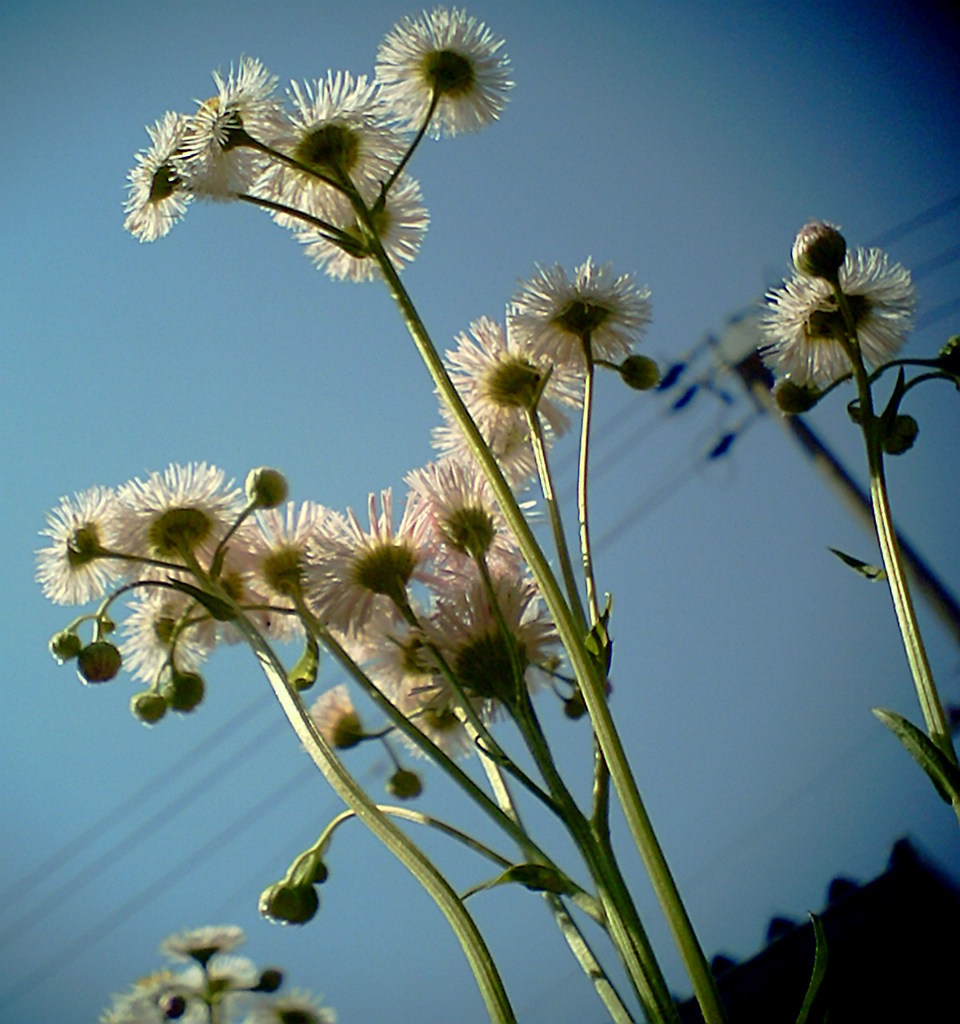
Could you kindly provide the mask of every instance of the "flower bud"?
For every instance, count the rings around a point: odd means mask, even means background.
[[[804,385],[798,385],[792,381],[786,379],[779,382],[773,392],[778,408],[787,415],[797,415],[808,411],[814,407],[822,396],[818,389]]]
[[[285,477],[279,471],[266,467],[257,467],[248,473],[245,483],[245,492],[250,504],[258,508],[273,508],[279,506],[288,496],[288,487]]]
[[[161,997],[158,1004],[160,1011],[165,1019],[174,1020],[181,1018],[185,1012],[187,1004],[185,999],[180,993],[170,993]]]
[[[960,335],[955,335],[949,338],[939,352],[937,359],[941,369],[954,374],[960,374]]]
[[[77,657],[83,648],[83,644],[78,635],[70,630],[65,629],[55,634],[49,642],[49,650],[54,659],[60,664]]]
[[[280,923],[293,924],[304,924],[313,918],[319,907],[319,898],[313,886],[292,886],[281,881],[270,886],[262,892],[259,901],[259,911],[263,916]]]
[[[410,799],[419,796],[422,791],[422,784],[417,773],[403,769],[398,769],[388,781],[386,788],[391,795],[399,799]]]
[[[82,680],[86,683],[96,683],[108,681],[114,678],[120,670],[122,660],[120,652],[113,644],[106,641],[94,641],[79,652],[77,670]]]
[[[655,387],[660,382],[660,375],[659,368],[656,362],[648,357],[636,354],[627,357],[618,369],[621,378],[628,386],[636,390],[648,390]]]
[[[281,986],[284,979],[284,975],[280,970],[273,968],[267,968],[262,971],[257,984],[250,991],[269,993],[276,992]]]
[[[160,721],[164,716],[167,710],[167,703],[164,697],[155,691],[147,690],[136,694],[131,698],[130,709],[133,716],[146,725],[151,726]]]
[[[203,700],[205,692],[205,685],[201,676],[197,673],[174,670],[166,680],[161,684],[160,693],[169,708],[180,713],[190,713]]]
[[[583,697],[579,690],[575,694],[563,702],[563,711],[565,716],[572,720],[576,720],[582,717],[587,711]]]
[[[911,415],[899,414],[894,419],[892,424],[885,430],[882,440],[882,445],[884,452],[890,455],[899,455],[909,450],[913,445],[918,434],[918,423]]]
[[[832,281],[836,281],[846,254],[846,241],[836,226],[825,222],[814,221],[807,224],[800,230],[794,242],[792,253],[794,266],[799,273]]]

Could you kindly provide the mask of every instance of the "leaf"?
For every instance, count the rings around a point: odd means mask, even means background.
[[[879,566],[872,565],[832,547],[828,549],[842,561],[857,572],[872,582],[884,581],[887,578],[885,570]]]
[[[930,737],[906,719],[889,709],[872,708],[874,715],[897,736],[911,755],[929,776],[943,799],[949,804],[955,799],[960,799],[960,769],[935,743]]]
[[[306,640],[305,647],[298,660],[290,669],[287,674],[287,680],[289,684],[299,691],[309,689],[316,681],[318,673],[320,654],[318,642],[312,635],[308,634]]]
[[[811,912],[810,916],[813,927],[815,940],[815,949],[814,962],[811,976],[796,1024],[807,1024],[808,1019],[816,997],[826,976],[828,961],[828,949],[823,926],[819,918]]]
[[[511,866],[495,878],[472,887],[460,897],[465,900],[472,895],[504,884],[517,883],[532,891],[553,893],[559,895],[570,895],[576,891],[576,887],[558,870],[544,865],[529,863],[524,863]]]

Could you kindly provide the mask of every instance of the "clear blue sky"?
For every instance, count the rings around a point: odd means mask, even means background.
[[[0,3],[0,86],[4,115],[0,304],[4,528],[2,550],[5,689],[0,857],[0,1021],[89,1023],[118,991],[160,962],[155,945],[172,930],[229,921],[248,928],[252,957],[289,968],[291,983],[322,991],[343,1020],[482,1021],[483,1009],[457,946],[424,894],[358,826],[336,841],[319,919],[300,931],[258,921],[255,897],[321,829],[338,807],[289,734],[250,658],[228,649],[207,666],[208,699],[195,715],[146,730],[128,715],[129,679],[90,689],[48,658],[46,641],[71,615],[46,603],[32,579],[36,534],[59,495],[196,459],[210,460],[241,480],[250,466],[271,463],[287,473],[295,498],[353,507],[430,458],[429,429],[439,420],[429,382],[383,289],[330,282],[258,211],[196,204],[165,241],[142,246],[121,231],[125,176],[150,122],[211,93],[210,71],[253,54],[285,82],[342,68],[369,74],[380,37],[413,6],[399,2]],[[960,106],[953,28],[925,5],[752,3],[485,3],[468,8],[505,39],[517,83],[501,123],[477,135],[424,146],[412,164],[433,219],[420,256],[404,276],[441,348],[480,314],[499,318],[516,283],[539,261],[572,267],[589,255],[650,285],[655,316],[644,350],[665,363],[682,357],[781,279],[795,230],[811,216],[840,222],[851,244],[866,243],[946,202],[944,214],[891,238],[890,255],[916,271],[921,321],[908,351],[927,356],[960,327],[957,263]],[[748,957],[762,944],[768,917],[819,909],[834,874],[866,880],[884,869],[892,842],[904,833],[956,877],[960,840],[948,809],[868,711],[876,703],[918,717],[887,594],[840,566],[827,546],[874,559],[875,545],[771,419],[750,419],[750,404],[705,352],[688,380],[712,381],[730,400],[704,387],[683,413],[667,415],[671,395],[630,395],[612,379],[600,388],[594,508],[601,588],[614,593],[614,708],[656,825],[707,951]],[[535,897],[516,891],[483,894],[473,903],[524,1022],[602,1020],[602,1011]],[[945,387],[920,389],[909,410],[921,421],[918,446],[890,469],[894,508],[907,534],[957,591],[960,553],[956,543],[958,399]],[[947,700],[960,701],[958,646],[922,605],[931,659]],[[811,422],[862,477],[859,444],[836,395]],[[621,844],[655,943],[678,992],[687,986],[639,867]],[[563,723],[547,699],[540,706],[582,788],[589,764],[587,725]],[[468,825],[474,820],[435,773],[428,773],[423,808]],[[486,870],[430,838],[425,845],[463,888]],[[702,456],[722,434],[745,425],[726,459],[705,466]],[[384,770],[375,753],[353,765],[380,792]],[[558,475],[571,473],[570,448],[559,448]]]

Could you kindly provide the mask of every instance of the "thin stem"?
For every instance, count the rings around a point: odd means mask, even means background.
[[[381,187],[381,198],[385,197],[411,158],[414,152],[424,137],[437,107],[440,95],[435,89],[432,94],[431,99],[426,115],[422,124],[403,157],[391,174],[387,182]]]
[[[589,525],[588,496],[588,485],[589,445],[592,415],[595,372],[590,335],[588,331],[582,339],[586,368],[584,387],[584,402],[582,411],[577,490],[581,551],[591,624],[596,624],[600,617],[592,559]]]
[[[368,244],[436,388],[489,481],[506,520],[543,594],[576,676],[630,830],[686,967],[706,1024],[721,1024],[726,1018],[713,977],[648,816],[606,701],[606,679],[599,673],[585,645],[585,639],[567,603],[553,573],[497,463],[445,369],[441,359],[411,299],[380,242],[361,198],[356,194],[350,198],[368,236]]]
[[[527,409],[526,413],[529,430],[543,496],[547,508],[561,572],[567,592],[567,598],[571,607],[579,617],[586,631],[586,620],[576,579],[574,575],[559,505],[557,499],[547,455],[542,425],[536,411]]]
[[[832,287],[846,326],[847,336],[840,339],[852,367],[857,385],[860,408],[860,423],[865,441],[870,481],[870,492],[878,540],[903,644],[927,730],[931,739],[955,766],[958,762],[951,738],[949,723],[938,694],[917,620],[890,509],[884,469],[880,418],[875,415],[870,384],[860,350],[854,317],[839,281],[834,281]],[[952,805],[960,822],[960,797],[955,797]]]
[[[342,764],[325,740],[303,705],[297,692],[287,683],[285,671],[272,649],[239,609],[235,624],[252,648],[288,720],[311,758],[335,791],[368,827],[416,878],[432,898],[451,926],[467,958],[492,1021],[513,1024],[515,1018],[497,969],[480,933],[462,901],[443,876],[411,840],[381,812]]]

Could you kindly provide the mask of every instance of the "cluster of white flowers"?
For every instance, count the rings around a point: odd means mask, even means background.
[[[314,81],[289,85],[286,104],[276,96],[277,79],[255,58],[244,57],[228,75],[213,74],[217,92],[190,115],[169,112],[147,130],[152,144],[138,155],[130,173],[125,228],[144,242],[163,237],[184,214],[191,199],[241,200],[266,208],[280,225],[291,229],[315,264],[335,278],[363,281],[374,277],[370,230],[397,268],[414,259],[429,221],[418,183],[403,170],[423,134],[451,136],[481,128],[498,117],[512,85],[502,40],[461,10],[438,7],[415,18],[406,18],[385,37],[377,56],[374,77],[333,70]]]
[[[286,995],[276,995],[284,980],[281,972],[273,968],[260,971],[250,959],[231,952],[246,940],[243,930],[235,926],[206,926],[169,936],[161,945],[161,951],[171,959],[189,965],[180,970],[165,968],[140,979],[126,992],[115,996],[111,1005],[100,1017],[101,1024],[163,1024],[175,1020],[185,1024],[206,1024],[211,1018],[211,1007],[216,1005],[221,1020],[235,1019],[236,1013],[243,1013],[243,1024],[334,1024],[337,1014],[323,1006],[307,992],[294,990]]]

